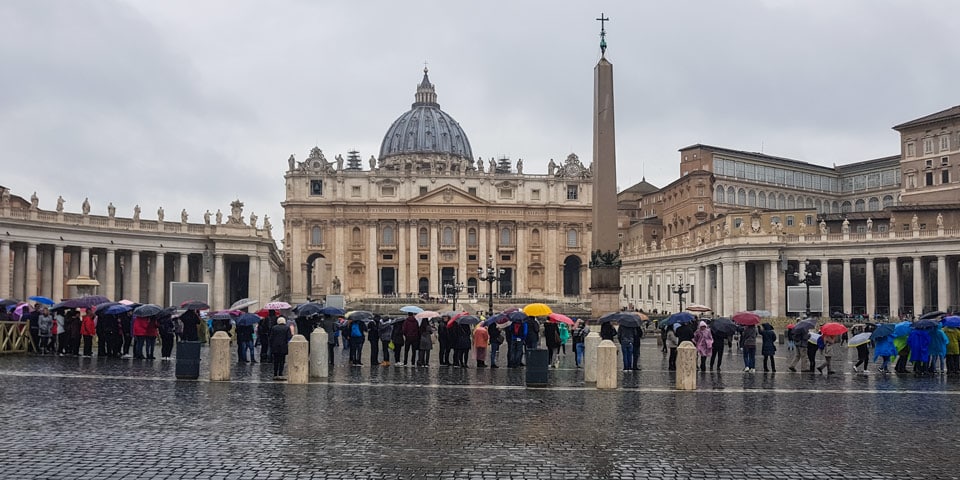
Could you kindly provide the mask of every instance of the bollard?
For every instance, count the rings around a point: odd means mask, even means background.
[[[536,349],[527,350],[526,354],[527,360],[525,369],[526,387],[544,387],[548,385],[548,350],[536,348]]]
[[[298,334],[293,336],[292,340],[288,343],[287,367],[288,373],[288,383],[293,384],[304,384],[308,383],[309,376],[308,355],[308,341],[301,335]]]
[[[691,341],[684,341],[678,346],[677,353],[676,388],[679,390],[696,390],[696,374],[697,352],[696,348]]]
[[[217,331],[210,340],[210,381],[229,381],[231,377],[231,340],[228,334],[224,331]]]
[[[311,333],[310,340],[309,376],[312,378],[327,378],[329,373],[328,356],[328,335],[326,331],[321,328],[317,328]]]
[[[617,347],[611,340],[602,340],[596,350],[597,361],[596,362],[596,389],[616,389],[618,385],[617,366]]]
[[[597,348],[600,343],[600,337],[598,332],[592,332],[587,335],[584,344],[584,357],[583,361],[584,365],[584,374],[585,382],[590,383],[595,383],[597,380]]]

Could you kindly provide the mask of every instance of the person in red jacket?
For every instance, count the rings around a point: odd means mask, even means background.
[[[134,317],[132,331],[134,338],[134,359],[140,359],[149,358],[144,355],[144,348],[147,342],[149,327],[152,320],[148,317]],[[154,338],[156,334],[154,331]]]
[[[88,310],[84,310],[81,319],[81,333],[83,340],[83,355],[86,357],[92,357],[92,352],[93,338],[96,334],[96,323],[93,314]]]

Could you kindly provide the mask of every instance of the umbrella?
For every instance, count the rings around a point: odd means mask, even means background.
[[[275,302],[270,302],[263,306],[264,309],[269,310],[284,310],[292,308],[289,303],[281,301],[273,301]]]
[[[693,312],[708,312],[713,310],[711,308],[704,305],[698,304],[692,304],[687,306],[686,310]]]
[[[477,316],[473,315],[461,315],[456,318],[456,323],[461,324],[474,325],[480,322],[480,320]]]
[[[293,310],[298,316],[306,317],[314,315],[322,314],[322,310],[326,307],[318,303],[311,302],[309,303],[301,304],[295,307]],[[343,314],[342,310],[340,313]]]
[[[895,324],[879,324],[876,328],[871,334],[871,339],[877,339],[889,336],[894,332]]]
[[[892,337],[896,338],[908,336],[910,334],[912,327],[912,323],[909,321],[903,321],[898,323],[894,327],[894,332],[892,333]]]
[[[417,314],[425,311],[421,307],[410,305],[407,306],[401,307],[399,310],[404,313],[412,313]]]
[[[20,301],[15,299],[0,299],[0,307],[6,307],[12,305],[16,305],[20,303]]]
[[[502,314],[498,314],[492,315],[485,320],[482,324],[482,326],[488,326],[495,323],[506,323],[510,321],[508,316]]]
[[[163,311],[163,308],[157,305],[153,304],[146,304],[140,306],[133,310],[133,315],[140,317],[150,317],[155,316],[159,314]]]
[[[724,317],[720,317],[715,319],[711,322],[710,327],[712,331],[721,333],[727,335],[733,335],[737,330],[737,328],[733,321],[729,318]]]
[[[55,304],[56,302],[49,298],[44,296],[29,296],[28,300],[48,306]]]
[[[538,317],[543,316],[548,316],[552,311],[550,307],[545,304],[541,303],[534,303],[528,305],[523,308],[523,312],[528,316]]]
[[[821,336],[820,334],[813,332],[812,331],[809,335],[808,342],[812,344],[817,344],[819,339]]]
[[[769,318],[773,316],[771,312],[767,310],[754,310],[749,313],[753,313],[762,318]]]
[[[872,332],[864,332],[854,336],[848,340],[848,347],[852,348],[861,345],[869,343],[871,339]]]
[[[829,336],[836,335],[841,335],[847,332],[848,328],[842,324],[835,322],[830,322],[823,325],[820,329],[820,334]]]
[[[692,322],[697,318],[689,312],[683,311],[685,312],[678,312],[671,315],[664,320],[661,320],[661,323],[658,325],[662,328],[672,325],[677,324],[683,324]]]
[[[22,303],[15,306],[12,313],[13,320],[21,320],[25,314],[28,314],[31,310],[27,303]]]
[[[366,311],[359,310],[346,313],[345,318],[352,320],[359,320],[361,321],[372,320],[374,315],[372,312]]]
[[[939,311],[933,311],[922,315],[917,319],[920,320],[935,319],[941,316],[946,315],[946,313],[938,310]]]
[[[115,302],[107,302],[96,305],[92,308],[98,313],[112,306],[119,305],[121,305],[119,303]]]
[[[344,310],[336,307],[330,306],[325,306],[320,312],[321,314],[333,316],[338,316],[343,315],[347,312]]]
[[[238,310],[252,306],[258,303],[258,300],[254,299],[247,298],[243,298],[233,303],[229,308],[231,310]]]
[[[250,326],[257,325],[261,319],[258,315],[251,313],[245,313],[236,319],[237,326]]]
[[[219,311],[211,315],[210,319],[215,321],[222,320],[231,321],[234,319],[234,315],[229,312],[231,311]]]
[[[421,309],[420,313],[415,312],[416,313],[415,317],[419,320],[426,319],[430,319],[437,318],[441,316],[438,312],[432,311],[425,311]]]
[[[760,316],[755,313],[751,312],[738,312],[733,315],[732,320],[737,324],[746,326],[757,325],[760,323]]]
[[[136,303],[130,300],[124,299],[123,300],[119,300],[117,303],[124,305],[130,306],[137,305]]]
[[[795,331],[802,330],[808,330],[812,329],[816,327],[816,321],[810,318],[808,318],[798,322],[793,327]]]
[[[945,317],[942,321],[943,326],[949,328],[960,328],[960,316],[953,315],[955,316],[951,316]]]
[[[934,329],[939,327],[938,322],[928,319],[919,320],[913,324],[913,328],[918,330],[925,329]]]
[[[87,296],[66,300],[62,302],[63,306],[70,308],[90,308],[99,304],[110,302],[110,300],[106,297],[98,295],[91,295]]]
[[[649,319],[648,315],[645,314],[641,312],[635,312],[639,317],[642,321],[648,321]]]
[[[602,316],[598,319],[598,323],[617,322],[619,325],[627,327],[640,327],[640,322],[639,317],[627,312],[614,312]]]
[[[554,312],[548,315],[548,319],[557,322],[564,323],[568,325],[573,326],[575,322],[567,316],[559,313]]]
[[[188,310],[204,310],[210,308],[209,304],[205,302],[197,300],[189,300],[180,304],[180,308]]]
[[[109,306],[103,310],[97,310],[98,313],[109,315],[116,315],[124,313],[131,311],[134,307],[127,305],[118,304],[113,305]]]
[[[507,317],[512,321],[517,322],[521,322],[525,321],[529,316],[523,312],[518,310],[507,314]]]

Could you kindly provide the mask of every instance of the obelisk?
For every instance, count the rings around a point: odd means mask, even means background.
[[[601,22],[601,57],[595,68],[593,135],[593,203],[591,269],[591,281],[590,292],[592,313],[595,318],[620,309],[620,265],[617,214],[617,190],[613,81],[613,66],[605,57],[606,44],[605,22],[610,20],[602,15],[597,20]]]

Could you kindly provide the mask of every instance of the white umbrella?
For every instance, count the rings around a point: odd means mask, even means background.
[[[872,332],[864,332],[854,336],[848,340],[848,347],[853,348],[865,344],[869,343],[871,338]]]
[[[267,310],[284,310],[292,308],[289,303],[281,301],[273,301],[275,302],[270,302],[266,304],[263,308]]]
[[[249,307],[258,303],[258,300],[254,299],[246,298],[241,299],[235,302],[230,306],[229,310],[238,310]]]

